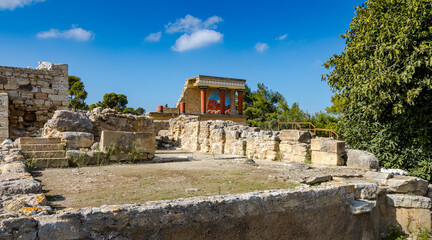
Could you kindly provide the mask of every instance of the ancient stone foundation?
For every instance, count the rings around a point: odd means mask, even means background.
[[[214,120],[206,121],[200,121],[199,117],[191,116],[182,116],[170,120],[169,136],[175,141],[184,149],[190,151],[198,151],[206,153],[215,154],[243,155],[251,158],[303,163],[311,161],[315,163],[334,165],[344,165],[343,155],[345,154],[345,142],[332,139],[322,138],[318,138],[312,139],[311,134],[307,131],[293,130],[271,131],[265,131],[255,127],[248,127],[229,121]]]

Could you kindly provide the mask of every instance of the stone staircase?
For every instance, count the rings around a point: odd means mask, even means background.
[[[61,138],[50,138],[28,137],[22,137],[18,139],[18,146],[22,151],[23,155],[28,162],[31,167],[42,168],[49,168],[68,167],[68,161],[66,157],[66,153],[64,144],[62,144]]]

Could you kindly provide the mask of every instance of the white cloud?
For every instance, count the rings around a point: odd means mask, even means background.
[[[33,3],[39,2],[43,2],[46,0],[0,0],[0,10],[6,10],[4,9],[13,10],[19,7],[24,7],[25,5],[29,5]]]
[[[209,45],[223,41],[223,34],[214,30],[217,29],[217,24],[223,21],[223,19],[217,16],[210,17],[204,21],[187,14],[184,18],[177,19],[174,23],[169,23],[164,27],[166,28],[165,32],[170,34],[177,33],[185,33],[177,39],[175,45],[170,48],[175,51],[181,52],[189,50],[201,48]]]
[[[181,37],[177,39],[175,45],[171,47],[175,51],[181,52],[189,50],[201,48],[209,45],[215,43],[222,41],[224,35],[220,33],[213,30],[205,29],[201,30],[199,30],[192,33],[190,35],[186,33],[181,36]]]
[[[282,35],[276,38],[276,40],[280,40],[279,41],[283,40],[287,38],[288,34],[283,34],[285,35]]]
[[[152,33],[148,35],[145,39],[145,41],[152,42],[158,42],[160,41],[161,35],[163,33],[159,32],[155,32],[157,33]]]
[[[90,31],[74,26],[72,26],[72,28],[68,30],[61,31],[57,29],[51,29],[48,31],[40,32],[37,34],[37,38],[44,39],[52,38],[69,39],[79,41],[88,41],[93,39],[94,37],[94,33]]]
[[[259,42],[259,44],[258,42],[255,46],[256,51],[261,53],[265,51],[269,48],[268,44]]]
[[[217,25],[216,24],[223,21],[223,19],[217,16],[214,16],[209,18],[205,21],[204,22],[200,19],[194,17],[190,15],[187,15],[183,18],[178,19],[173,23],[169,23],[165,26],[167,34],[168,33],[175,33],[177,32],[192,33],[199,30],[206,29],[216,29]]]

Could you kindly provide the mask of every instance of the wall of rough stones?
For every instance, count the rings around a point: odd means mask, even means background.
[[[172,138],[184,149],[190,151],[199,151],[204,153],[217,154],[242,155],[251,158],[303,163],[311,161],[314,163],[333,165],[344,165],[343,155],[345,154],[345,142],[324,138],[318,138],[312,139],[311,133],[307,131],[295,130],[269,131],[237,124],[231,121],[212,120],[206,121],[200,121],[199,117],[182,115],[169,121],[170,126],[168,135]]]
[[[279,131],[265,131],[258,128],[240,125],[230,121],[213,120],[207,121],[199,121],[199,117],[183,116],[170,120],[170,128],[169,132],[170,136],[176,140],[181,147],[189,151],[200,151],[205,153],[218,154],[243,155],[252,158],[272,160],[285,160],[289,161],[288,157],[284,154],[285,159],[281,158],[279,146],[281,142]],[[293,141],[292,145],[303,145],[303,142]],[[307,161],[304,157],[303,162]]]
[[[307,189],[265,191],[243,194],[208,197],[200,197],[167,201],[151,202],[141,205],[121,205],[83,208],[79,210],[68,209],[53,215],[34,216],[33,218],[10,218],[3,221],[0,226],[0,239],[16,239],[20,237],[27,239],[179,239],[338,239],[342,236],[346,239],[376,239],[378,235],[378,228],[372,214],[358,215],[353,215],[350,209],[354,196],[354,189],[348,185],[327,185]]]
[[[45,122],[53,116],[55,110],[67,108],[69,104],[68,93],[68,66],[65,64],[55,64],[43,62],[39,62],[39,65],[37,69],[0,66],[0,92],[4,92],[8,93],[9,103],[9,134],[10,138],[15,139],[22,136],[36,136],[43,126]]]

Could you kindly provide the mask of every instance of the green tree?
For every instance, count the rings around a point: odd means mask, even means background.
[[[88,109],[88,105],[84,102],[87,97],[87,93],[84,88],[84,84],[79,77],[73,76],[68,76],[68,86],[69,104],[69,108],[77,109],[81,109],[83,110]]]
[[[337,100],[344,99],[339,109],[341,113],[339,126],[344,138],[352,147],[371,151],[377,156],[381,166],[407,169],[415,175],[431,180],[432,166],[432,29],[431,25],[432,13],[432,0],[371,0],[356,9],[356,15],[351,21],[350,28],[341,36],[346,42],[345,52],[332,56],[324,65],[330,72],[322,77],[337,95]]]
[[[125,109],[128,102],[127,97],[126,95],[113,93],[106,93],[103,97],[103,101],[100,101],[95,104],[90,105],[90,109],[97,107],[107,108],[116,109],[116,110],[121,112]]]
[[[277,109],[278,103],[285,100],[281,94],[268,89],[264,84],[258,83],[256,91],[249,92],[251,91],[248,88],[244,97],[245,103],[244,110],[244,114],[249,117],[248,122],[250,125],[256,127],[269,128],[265,125],[266,121],[276,118],[278,114]]]
[[[141,115],[145,113],[145,110],[141,107],[137,107],[139,108],[134,109],[131,107],[127,107],[125,108],[124,108],[122,112],[125,113],[136,115]]]

